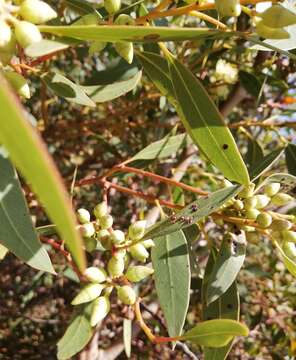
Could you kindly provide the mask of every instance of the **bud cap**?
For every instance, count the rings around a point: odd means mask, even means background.
[[[124,304],[129,305],[133,305],[136,301],[136,294],[132,288],[131,286],[125,285],[126,286],[119,287],[117,288],[117,292],[119,300],[121,300]]]
[[[126,275],[127,279],[131,282],[138,282],[142,280],[150,275],[154,273],[154,271],[152,268],[144,266],[132,266],[130,267],[129,267],[126,273]]]
[[[108,297],[106,296],[101,296],[94,300],[93,305],[93,307],[90,320],[90,324],[92,327],[97,325],[100,322],[106,317],[110,310],[110,301]]]
[[[71,304],[74,305],[78,305],[84,303],[89,302],[100,296],[101,293],[104,287],[103,285],[99,284],[88,284],[80,291],[72,301]]]

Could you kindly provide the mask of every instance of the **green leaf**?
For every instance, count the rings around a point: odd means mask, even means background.
[[[249,139],[248,144],[248,148],[247,153],[245,157],[245,161],[248,165],[249,169],[250,168],[260,161],[264,158],[264,154],[262,149],[258,142],[257,141],[253,139]]]
[[[286,162],[289,173],[293,175],[296,175],[296,145],[291,143],[286,147],[285,152]]]
[[[283,259],[284,264],[288,271],[295,277],[296,277],[296,262],[295,262],[285,254],[280,245],[277,241],[274,241],[274,243],[279,252],[280,252],[281,256]]]
[[[41,77],[45,83],[56,95],[64,98],[70,101],[78,104],[87,106],[94,107],[95,105],[94,101],[88,97],[83,87],[74,83],[62,75],[58,73],[52,72],[48,72]]]
[[[59,51],[67,49],[69,46],[69,44],[59,41],[54,41],[46,39],[44,39],[39,42],[35,43],[34,43],[27,47],[25,50],[26,55],[30,57],[38,57],[43,56]]]
[[[94,329],[90,326],[90,314],[92,307],[91,303],[84,307],[81,313],[76,316],[67,329],[65,333],[58,343],[58,351],[57,356],[58,360],[67,360],[79,352],[87,345],[91,338],[93,334]]]
[[[59,233],[71,252],[79,268],[83,270],[85,266],[85,260],[82,245],[82,241],[76,228],[76,221],[71,207],[71,203],[55,165],[39,135],[31,126],[24,116],[24,111],[20,106],[15,97],[8,89],[7,83],[0,76],[0,141],[6,148],[9,152],[11,159],[30,184],[44,205],[49,216],[57,226]]]
[[[247,327],[237,321],[228,319],[216,319],[199,323],[192,329],[185,333],[182,337],[183,340],[187,340],[197,345],[216,348],[223,347],[227,345],[233,338],[235,336],[248,336],[249,331]]]
[[[6,247],[0,244],[0,260],[3,260],[9,251]]]
[[[161,236],[166,235],[190,226],[195,222],[209,215],[213,212],[220,208],[223,204],[233,197],[241,190],[240,186],[236,185],[231,187],[225,188],[212,193],[209,196],[201,197],[187,206],[183,209],[177,214],[177,222],[173,221],[169,218],[162,220],[158,222],[154,225],[148,228],[144,236],[145,239],[154,238]],[[181,217],[190,217],[192,221],[189,223],[182,221]],[[197,211],[192,211],[192,205],[197,205]]]
[[[227,38],[234,34],[234,33],[206,28],[177,28],[145,26],[130,26],[104,25],[54,26],[41,25],[39,28],[41,32],[49,33],[59,36],[65,36],[88,41],[93,40],[97,40],[105,42],[118,42],[122,41],[135,42],[148,42],[173,41],[194,40],[216,38]]]
[[[208,305],[206,301],[207,285],[217,257],[217,251],[213,248],[211,252],[206,266],[205,273],[202,285],[202,316],[204,320],[219,319],[226,319],[239,320],[239,306],[240,308],[239,295],[237,289],[236,282],[234,282],[228,290],[220,297],[215,301]],[[224,360],[227,356],[230,351],[232,346],[232,341],[224,347],[215,349],[211,348],[204,348],[204,354],[205,360]]]
[[[149,145],[135,155],[130,161],[141,160],[149,160],[160,159],[168,157],[177,152],[184,144],[188,143],[187,141],[189,140],[187,134],[182,134],[178,135],[172,136],[167,136],[163,139],[155,142]]]
[[[138,71],[135,75],[128,79],[105,85],[85,86],[81,86],[84,92],[96,103],[100,103],[112,100],[117,98],[134,89],[138,84],[142,76],[142,72]]]
[[[84,15],[90,13],[94,11],[94,7],[93,4],[89,3],[88,1],[82,0],[65,0],[65,4],[69,7],[74,10],[79,14]]]
[[[246,90],[249,94],[253,96],[257,99],[260,95],[261,91],[261,83],[257,77],[253,74],[252,73],[247,71],[242,70],[240,71],[239,72],[239,79],[241,84]]]
[[[207,285],[207,289],[206,298],[207,304],[210,304],[216,300],[229,289],[235,280],[244,262],[246,253],[246,239],[243,231],[240,235],[236,235],[229,233],[224,236],[218,256],[208,281]]]
[[[132,322],[130,319],[124,318],[123,323],[123,336],[125,352],[128,359],[131,355],[132,335]]]
[[[250,170],[250,177],[253,181],[260,177],[263,174],[274,165],[275,162],[280,158],[284,151],[284,149],[278,149],[274,151],[265,156],[264,158],[259,160],[254,164]]]
[[[189,257],[186,239],[182,231],[177,231],[171,234],[155,238],[155,247],[153,247],[151,254],[155,280],[156,289],[161,308],[164,314],[168,329],[169,335],[172,337],[180,335],[184,324],[189,304],[190,294],[190,282],[191,278],[190,269]]]
[[[53,268],[49,257],[45,249],[40,242],[34,229],[23,193],[16,173],[8,158],[8,156],[4,149],[0,147],[0,233],[1,243],[18,257],[29,265],[39,270],[46,271],[54,274],[55,272]]]
[[[171,56],[168,57],[170,73],[178,105],[181,109],[181,114],[179,114],[184,126],[194,142],[199,146],[202,151],[217,168],[222,172],[225,177],[229,179],[245,185],[249,184],[249,174],[230,131],[223,121],[222,117],[215,105],[207,93],[203,86],[187,68],[177,60]]]

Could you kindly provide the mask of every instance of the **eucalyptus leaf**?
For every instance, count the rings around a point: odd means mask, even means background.
[[[295,175],[296,175],[296,145],[291,143],[285,148],[285,154],[287,167],[290,174]]]
[[[125,352],[127,358],[130,358],[131,354],[132,336],[132,322],[130,319],[124,318],[123,323],[123,336]]]
[[[276,240],[274,243],[276,247],[280,253],[283,260],[285,266],[290,273],[295,277],[296,277],[296,262],[294,261],[285,254],[280,245]]]
[[[43,56],[63,50],[67,49],[70,45],[61,41],[56,41],[45,39],[44,39],[39,42],[35,43],[33,43],[25,49],[25,52],[27,56],[32,57],[39,57]]]
[[[249,172],[250,172],[250,178],[254,181],[257,179],[274,165],[279,159],[282,155],[284,151],[284,149],[277,149],[267,155],[263,158],[258,160],[251,168]]]
[[[7,154],[4,149],[0,147],[0,225],[0,239],[2,244],[24,262],[33,267],[39,270],[46,271],[55,274],[49,257],[45,249],[40,242],[34,229],[26,202],[16,172],[10,162]]]
[[[161,307],[167,324],[169,335],[172,337],[180,335],[182,331],[188,309],[190,296],[190,280],[191,278],[189,257],[187,243],[186,239],[182,231],[176,231],[174,233],[155,238],[155,245],[152,249],[151,255],[154,272],[156,290]]]
[[[245,161],[247,164],[249,168],[250,168],[260,161],[264,158],[264,154],[262,149],[258,142],[256,140],[252,139],[251,138],[248,142],[248,149],[245,157]]]
[[[229,233],[224,236],[218,256],[208,281],[207,286],[206,298],[207,304],[211,304],[227,291],[231,286],[235,280],[244,262],[246,253],[246,240],[244,232],[241,232],[241,234],[237,235]]]

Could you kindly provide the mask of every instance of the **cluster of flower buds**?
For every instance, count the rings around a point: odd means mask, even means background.
[[[2,72],[5,78],[19,95],[25,98],[30,98],[30,89],[24,77],[17,73],[7,66],[15,55],[17,50],[16,45],[18,44],[20,47],[25,48],[34,43],[41,41],[42,37],[40,31],[36,25],[44,23],[57,17],[57,13],[44,1],[38,0],[9,1],[1,0],[0,3],[0,64],[2,68]]]
[[[263,192],[256,191],[254,183],[239,193],[237,198],[230,201],[226,204],[223,210],[224,214],[227,215],[245,219],[246,223],[241,225],[241,229],[246,231],[248,240],[258,241],[258,233],[256,229],[261,229],[274,240],[278,241],[286,255],[296,260],[296,233],[293,229],[295,228],[296,218],[294,215],[289,215],[276,212],[276,208],[284,206],[295,200],[292,196],[281,191],[281,183],[268,183],[263,188]]]
[[[79,227],[84,239],[86,250],[90,252],[100,249],[106,251],[109,257],[105,268],[99,267],[91,267],[87,268],[84,274],[84,278],[91,283],[85,286],[72,301],[73,306],[88,302],[93,302],[91,320],[91,325],[95,326],[110,312],[110,296],[113,290],[116,290],[118,299],[123,303],[127,305],[133,305],[136,301],[136,293],[131,284],[143,280],[154,272],[151,267],[135,264],[135,261],[144,262],[150,257],[149,250],[154,245],[153,241],[149,239],[143,240],[146,225],[146,221],[138,221],[130,225],[127,234],[120,230],[112,230],[113,218],[108,212],[108,207],[106,202],[100,202],[93,210],[95,220],[91,222],[91,215],[88,210],[82,208],[77,210],[77,215],[78,219],[81,224]]]

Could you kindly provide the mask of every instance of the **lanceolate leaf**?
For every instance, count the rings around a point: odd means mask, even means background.
[[[30,216],[24,197],[17,175],[8,158],[7,154],[4,149],[0,147],[0,242],[18,257],[29,265],[39,270],[55,273],[48,255],[46,251],[38,239],[32,224]]]
[[[172,233],[179,230],[191,226],[195,222],[209,215],[213,212],[219,208],[227,201],[236,195],[240,191],[241,187],[239,185],[230,187],[214,192],[208,196],[202,197],[187,206],[176,214],[176,221],[170,218],[160,221],[154,225],[148,228],[146,232],[144,237],[145,239],[154,238],[168,234]]]
[[[83,270],[85,265],[85,261],[81,238],[75,228],[76,224],[69,199],[63,185],[59,174],[41,139],[38,134],[24,117],[22,109],[8,89],[7,83],[0,77],[0,142],[5,146],[9,153],[12,160],[30,184],[44,205],[50,217],[57,226],[59,233],[70,250],[80,269]]]
[[[202,288],[202,315],[204,320],[219,319],[226,319],[239,320],[239,295],[237,289],[236,282],[234,282],[228,290],[220,297],[215,301],[208,305],[207,305],[206,301],[207,285],[217,257],[217,251],[213,248],[208,260],[203,281]],[[224,347],[215,349],[211,348],[205,348],[204,351],[205,360],[225,360],[232,346],[232,341]]]
[[[177,231],[172,234],[166,235],[155,239],[155,246],[152,250],[152,260],[154,271],[155,281],[158,298],[166,320],[169,334],[171,337],[180,335],[184,324],[189,304],[190,292],[190,278],[191,280],[189,257],[186,239],[182,231]]]
[[[67,49],[69,46],[69,44],[61,42],[54,41],[46,39],[43,39],[42,41],[35,43],[32,44],[28,47],[25,50],[26,55],[32,57],[38,57],[53,53],[59,51]]]
[[[246,250],[246,242],[245,235],[242,231],[240,235],[235,235],[230,233],[225,235],[216,261],[208,281],[207,285],[207,289],[206,298],[207,304],[210,304],[216,300],[229,289],[235,280],[243,264],[245,258]]]
[[[286,147],[285,152],[286,162],[288,169],[289,173],[293,175],[296,175],[296,145],[291,143]]]
[[[276,247],[280,253],[284,263],[288,271],[295,277],[296,277],[296,262],[295,262],[285,254],[281,247],[277,241],[274,242]]]
[[[84,307],[80,314],[77,315],[67,329],[65,333],[58,343],[58,352],[57,356],[58,360],[67,360],[82,350],[87,344],[91,338],[93,334],[93,329],[90,324],[90,314],[92,305],[91,303]]]
[[[279,149],[272,152],[267,155],[262,159],[258,160],[252,167],[250,170],[250,177],[253,181],[260,177],[265,172],[280,158],[284,151],[284,149]]]
[[[184,126],[194,142],[200,147],[202,151],[217,168],[229,179],[245,185],[249,184],[249,175],[246,167],[239,152],[233,137],[230,131],[224,123],[220,113],[202,85],[188,69],[177,60],[170,56],[168,58],[170,73],[178,105],[183,113],[179,114]]]
[[[264,157],[263,151],[261,147],[257,141],[255,140],[249,140],[248,143],[248,149],[247,153],[245,157],[245,161],[247,164],[249,168],[250,168],[263,159]]]
[[[182,337],[183,340],[187,340],[197,345],[216,348],[224,347],[232,340],[234,336],[247,336],[249,331],[247,327],[237,321],[228,319],[216,319],[202,322],[197,325],[192,329],[185,333]]]

